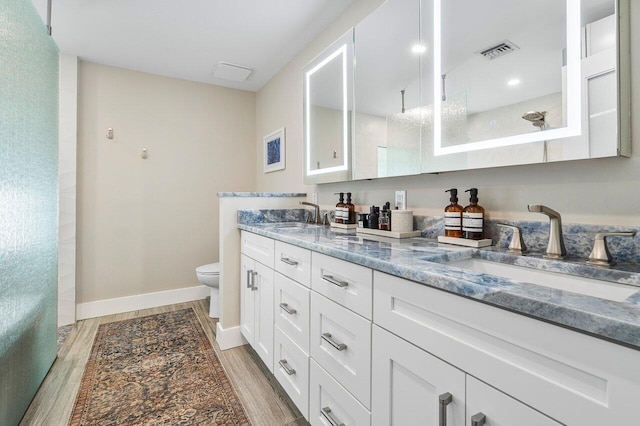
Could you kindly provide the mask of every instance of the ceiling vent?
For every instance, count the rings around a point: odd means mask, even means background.
[[[519,50],[519,47],[513,43],[507,40],[504,41],[490,47],[483,49],[476,53],[478,53],[486,58],[492,60],[498,57],[503,56],[514,51]]]
[[[215,68],[213,72],[214,77],[226,80],[241,82],[245,81],[251,74],[253,70],[251,68],[239,65],[229,63],[225,62],[219,62]]]

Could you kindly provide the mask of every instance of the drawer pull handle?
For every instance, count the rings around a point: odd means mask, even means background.
[[[485,424],[486,420],[486,415],[481,412],[479,412],[471,417],[471,425],[474,426],[482,426]]]
[[[326,407],[322,408],[321,413],[327,420],[330,424],[332,426],[345,426],[344,423],[343,423],[338,420],[333,416],[332,411],[329,407]]]
[[[251,270],[247,270],[246,274],[246,278],[247,288],[253,289],[252,280],[252,275],[253,271]]]
[[[337,350],[340,351],[347,349],[347,345],[343,343],[339,343],[335,341],[332,337],[331,333],[323,333],[321,336],[323,340],[330,344],[333,347]]]
[[[292,266],[296,266],[300,263],[296,261],[285,257],[281,257],[281,262]]]
[[[439,395],[439,426],[447,426],[447,407],[452,401],[452,395],[448,392]]]
[[[348,286],[348,282],[339,280],[335,278],[331,275],[322,275],[322,279],[330,283],[342,288]]]
[[[285,359],[279,361],[279,365],[280,365],[287,375],[294,375],[296,372],[296,370],[289,367],[288,366],[287,360],[283,360]]]
[[[297,312],[298,311],[294,309],[289,307],[287,303],[280,303],[279,306],[282,310],[284,310],[287,314],[292,315],[296,314]]]
[[[256,271],[254,271],[250,274],[252,275],[251,284],[251,289],[252,291],[256,291],[258,289],[255,284],[255,278],[258,274],[258,272]]]

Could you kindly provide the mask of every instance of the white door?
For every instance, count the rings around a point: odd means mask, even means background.
[[[467,426],[479,426],[484,420],[484,426],[510,426],[514,425],[523,426],[559,426],[559,423],[524,404],[472,377],[467,374]]]
[[[253,285],[251,284],[255,281],[254,266],[256,263],[253,259],[241,254],[241,332],[244,337],[252,347],[255,347],[255,309]]]
[[[271,372],[273,372],[274,318],[274,271],[258,262],[254,263],[256,273],[253,285],[255,298],[255,341],[254,348]]]
[[[465,414],[465,373],[375,325],[373,329],[372,394],[372,426],[384,426],[431,425],[463,426]]]

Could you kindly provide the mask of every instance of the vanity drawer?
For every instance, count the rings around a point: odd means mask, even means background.
[[[346,426],[369,426],[371,423],[371,416],[368,410],[363,406],[333,378],[321,367],[312,359],[310,362],[310,376],[309,421],[312,426],[330,426],[342,424]],[[328,416],[332,420],[327,420]]]
[[[309,250],[278,241],[275,241],[275,270],[307,287],[310,287],[311,275],[311,253]]]
[[[311,356],[361,402],[365,407],[370,408],[371,360],[371,322],[312,291],[311,296],[311,319],[310,346]]]
[[[241,253],[246,255],[272,269],[274,266],[274,240],[263,236],[244,231],[241,231]]]
[[[308,419],[309,411],[309,357],[281,330],[276,325],[274,336],[274,375],[305,418]]]
[[[283,331],[308,354],[309,352],[309,331],[310,309],[310,290],[304,287],[279,273],[276,273],[275,282],[275,324]]]
[[[372,318],[373,271],[368,268],[315,252],[312,255],[312,276],[311,283],[312,289],[334,301],[368,319]]]

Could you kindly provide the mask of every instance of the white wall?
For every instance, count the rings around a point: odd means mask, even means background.
[[[408,206],[427,214],[440,214],[449,201],[445,189],[457,187],[462,191],[473,186],[479,188],[480,204],[486,208],[489,216],[494,218],[544,220],[542,216],[526,212],[526,204],[546,204],[561,212],[566,223],[614,224],[636,226],[640,224],[640,197],[637,192],[640,187],[640,119],[633,120],[632,158],[613,158],[468,171],[323,185],[308,188],[302,182],[302,67],[325,47],[378,6],[383,1],[355,0],[345,13],[311,43],[286,66],[256,95],[256,139],[261,141],[263,135],[280,126],[287,126],[287,170],[269,175],[258,181],[258,191],[272,191],[319,192],[319,201],[325,208],[336,204],[334,192],[351,190],[354,194],[354,202],[361,205],[391,201],[395,189],[408,189]],[[640,1],[631,3],[631,38],[632,88],[632,108],[640,110],[640,52],[640,9]],[[258,145],[258,156],[263,149]],[[261,162],[256,167],[260,170]]]
[[[61,54],[59,60],[59,165],[58,169],[59,179],[59,222],[58,245],[58,326],[66,325],[75,323],[76,317],[76,280],[76,185],[77,106],[78,86],[77,87],[78,58],[74,56]]]
[[[163,77],[80,61],[78,81],[78,212],[77,303],[84,303],[112,298],[176,289],[199,285],[194,270],[198,265],[218,261],[218,191],[250,191],[255,189],[255,93]],[[114,140],[106,139],[107,128],[114,128]],[[148,148],[148,160],[140,157],[142,148]]]

